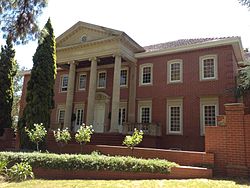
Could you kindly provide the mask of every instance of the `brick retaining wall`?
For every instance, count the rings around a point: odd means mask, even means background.
[[[210,152],[215,154],[215,165],[214,172],[216,175],[229,176],[250,176],[250,115],[245,115],[245,109],[244,105],[239,103],[225,105],[226,115],[224,118],[225,124],[224,126],[206,127],[205,146],[206,152]]]

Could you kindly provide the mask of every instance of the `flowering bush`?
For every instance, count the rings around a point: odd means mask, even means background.
[[[31,141],[32,142],[36,144],[37,150],[38,152],[39,150],[39,142],[41,142],[45,137],[47,133],[46,129],[45,128],[42,123],[38,124],[34,124],[34,129],[28,130],[30,129],[25,128],[26,130],[26,132],[28,136]]]
[[[139,144],[143,139],[143,132],[142,130],[138,131],[137,129],[134,129],[134,133],[130,136],[131,135],[126,136],[123,142],[123,145],[125,145],[129,148],[131,149],[132,153],[133,156],[133,151],[135,146]]]
[[[94,131],[92,127],[92,125],[88,126],[84,126],[86,125],[84,123],[78,130],[75,135],[75,139],[79,144],[80,142],[81,148],[81,153],[82,151],[82,145],[87,143],[90,142],[91,136],[92,135]]]
[[[71,140],[71,136],[69,130],[68,132],[68,128],[66,128],[62,130],[58,129],[58,130],[53,132],[54,134],[55,139],[58,144],[59,144],[60,148],[62,148],[64,144],[65,144],[69,143],[67,142]]]

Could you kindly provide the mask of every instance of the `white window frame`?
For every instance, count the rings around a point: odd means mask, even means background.
[[[167,62],[167,76],[168,74],[167,79],[167,83],[182,83],[183,81],[183,60],[181,59],[174,59],[176,60],[171,60]],[[171,73],[172,75],[171,69],[171,65],[173,65],[174,64],[180,64],[180,79],[178,80],[171,80]]]
[[[167,134],[179,135],[183,135],[183,98],[179,98],[179,97],[177,98],[167,99],[167,108],[166,113],[167,111],[167,117],[166,115],[167,119],[166,121],[167,127]],[[171,131],[171,118],[170,120],[171,113],[170,115],[171,111],[171,107],[179,107],[180,109],[180,131]]]
[[[124,109],[125,111],[125,122],[127,122],[127,102],[120,102],[119,109],[120,112],[120,109]],[[121,122],[118,121],[118,123],[120,126],[122,125]],[[121,121],[121,117],[118,118],[118,120],[120,119]],[[121,115],[119,112],[119,116]]]
[[[58,107],[57,109],[57,113],[56,120],[57,118],[57,123],[64,123],[65,115],[65,110],[66,112],[65,107]],[[63,110],[64,112],[64,117],[62,122],[60,122],[60,114]]]
[[[216,54],[212,54],[210,55],[200,56],[199,59],[199,65],[200,79],[201,81],[206,80],[217,80],[218,78],[218,58]],[[204,75],[204,60],[206,60],[207,59],[213,59],[214,61],[214,76],[212,77],[205,78]]]
[[[97,89],[105,89],[107,85],[107,71],[103,70],[104,71],[98,71],[97,85]],[[101,77],[99,77],[101,73],[105,73],[105,86],[100,87],[99,84],[99,80],[100,82],[99,78]]]
[[[68,74],[64,74],[60,76],[60,92],[67,92],[68,88],[69,81],[69,77]],[[63,88],[63,81],[64,77],[67,77],[68,78],[67,87],[64,86]],[[66,90],[64,91],[61,89],[66,88]]]
[[[78,106],[80,107],[75,107],[75,113],[76,117],[75,122],[75,126],[79,125],[77,123],[78,110],[82,110],[83,112],[81,119],[82,119],[82,122],[79,126],[83,125],[81,124],[84,123],[84,107],[82,106]]]
[[[121,71],[126,70],[126,84],[124,85],[121,84],[121,72],[120,75],[120,87],[128,87],[128,80],[129,82],[128,75],[128,67],[124,67],[126,68],[121,68]]]
[[[142,108],[149,108],[150,110],[149,123],[152,123],[152,101],[139,101],[138,104],[138,122],[141,123],[142,123],[141,118],[142,120]]]
[[[86,90],[87,82],[87,74],[85,73],[80,73],[78,79],[78,90],[82,91]],[[80,88],[80,80],[81,76],[85,76],[85,87],[84,88]]]
[[[215,106],[215,126],[217,126],[217,117],[219,114],[219,98],[217,97],[203,97],[205,98],[200,98],[200,135],[203,136],[205,135],[205,119],[204,121],[205,116],[203,115],[205,115],[204,108],[206,106]]]
[[[153,64],[151,63],[148,63],[140,65],[140,70],[139,81],[139,85],[142,86],[146,86],[153,85]],[[150,76],[151,78],[149,83],[143,83],[143,69],[147,67],[150,67],[151,68],[151,72]]]

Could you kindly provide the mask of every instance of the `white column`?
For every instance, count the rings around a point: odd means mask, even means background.
[[[130,73],[129,82],[129,91],[128,108],[128,122],[133,123],[135,123],[136,119],[135,116],[136,100],[136,67],[135,63],[131,63],[130,70],[129,75]]]
[[[120,55],[115,55],[114,73],[113,81],[113,85],[112,102],[111,119],[110,133],[111,132],[117,132],[118,130],[118,118],[119,114],[120,96],[120,80],[121,62],[121,55],[119,54]]]
[[[87,111],[86,124],[89,125],[93,125],[94,117],[95,98],[96,94],[96,88],[97,70],[97,57],[96,59],[95,57],[91,59],[90,80],[89,83],[88,100]]]
[[[74,91],[75,79],[75,73],[76,65],[74,61],[72,62],[70,62],[70,66],[68,78],[67,94],[66,101],[66,105],[64,121],[64,128],[66,128],[66,127],[70,129],[71,125],[71,120],[73,104]]]

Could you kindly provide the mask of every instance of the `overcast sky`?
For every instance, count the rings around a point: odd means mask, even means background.
[[[138,43],[142,46],[182,39],[193,38],[216,37],[237,36],[241,36],[242,42],[244,48],[250,48],[250,12],[247,8],[240,5],[237,0],[125,0],[72,0],[68,1],[64,0],[49,0],[49,4],[40,20],[41,29],[50,16],[56,37],[61,34],[77,22],[81,21],[103,26],[123,31],[125,32]],[[37,42],[30,42],[28,45],[16,47],[16,58],[19,64],[30,69],[32,66],[32,58],[37,46]]]

